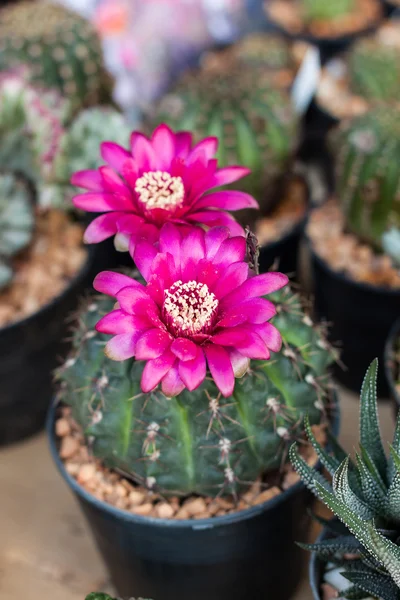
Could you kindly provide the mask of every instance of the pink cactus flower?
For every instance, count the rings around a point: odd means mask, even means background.
[[[173,133],[164,123],[156,128],[150,139],[138,132],[132,133],[129,151],[112,142],[101,143],[101,155],[107,165],[95,170],[86,170],[75,173],[71,180],[71,184],[88,189],[86,193],[75,196],[73,202],[76,207],[90,212],[105,213],[94,219],[85,232],[85,243],[96,243],[114,235],[117,249],[133,251],[139,234],[150,241],[157,241],[161,227],[167,221],[180,225],[228,226],[234,235],[243,235],[243,230],[230,214],[226,212],[246,208],[259,208],[256,200],[245,192],[227,190],[210,191],[236,181],[249,173],[247,168],[235,166],[218,169],[215,155],[219,141],[212,137],[206,138],[193,147],[192,135],[188,132]]]
[[[246,242],[243,236],[230,237],[229,229],[224,227],[211,228],[206,233],[201,227],[193,227],[187,234],[169,222],[161,230],[159,240],[159,252],[148,242],[139,242],[135,254],[136,265],[147,283],[143,285],[129,276],[111,272],[102,272],[95,279],[94,286],[96,290],[116,298],[119,306],[100,320],[96,330],[115,336],[106,344],[106,354],[113,360],[121,361],[132,357],[146,361],[141,382],[143,392],[153,391],[160,382],[164,394],[171,397],[180,393],[185,387],[191,391],[197,388],[206,377],[207,364],[212,377],[222,394],[227,397],[233,393],[235,376],[241,376],[246,372],[250,359],[268,360],[271,351],[278,352],[281,346],[281,336],[275,327],[268,322],[276,313],[274,303],[261,297],[285,286],[289,279],[280,273],[253,274],[245,260]]]

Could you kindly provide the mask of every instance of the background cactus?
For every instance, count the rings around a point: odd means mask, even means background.
[[[12,281],[13,271],[10,261],[16,254],[28,245],[32,237],[34,226],[34,221],[33,206],[30,192],[25,184],[10,173],[4,173],[0,172],[0,291]]]
[[[339,199],[346,216],[348,228],[363,240],[381,248],[383,234],[392,227],[400,227],[400,113],[396,107],[386,106],[377,106],[365,114],[343,123],[333,135],[333,148],[337,161],[337,190]]]
[[[92,302],[80,315],[74,337],[74,352],[59,372],[61,401],[72,407],[73,416],[83,429],[94,455],[102,460],[106,466],[119,469],[143,485],[173,495],[204,494],[213,496],[238,492],[268,470],[280,467],[285,460],[288,444],[301,436],[303,416],[308,413],[312,423],[319,423],[324,419],[326,406],[330,396],[328,367],[332,361],[332,352],[319,329],[315,327],[303,311],[299,300],[287,287],[271,296],[279,311],[273,321],[283,336],[283,349],[268,361],[255,361],[247,374],[236,382],[234,395],[224,400],[211,378],[193,392],[185,391],[170,400],[159,391],[147,394],[141,393],[140,380],[144,364],[130,360],[119,362],[110,361],[103,352],[107,336],[98,333],[93,329],[99,318],[113,307],[113,300],[102,297]]]
[[[367,37],[358,41],[349,52],[348,58],[348,62],[350,85],[352,91],[368,100],[375,101],[397,102],[400,96],[400,75],[398,67],[400,60],[400,46],[391,44],[376,37]]]
[[[199,70],[185,74],[171,91],[165,96],[149,119],[149,130],[157,123],[165,122],[173,128],[192,130],[197,140],[211,135],[219,138],[218,158],[221,166],[239,164],[251,168],[252,174],[243,180],[242,188],[254,195],[261,204],[261,208],[267,208],[273,185],[279,177],[286,173],[298,140],[299,130],[299,119],[293,109],[288,89],[272,85],[272,69],[268,68],[266,60],[255,59],[255,55],[242,47],[243,53],[239,60],[227,54],[225,59],[217,57]],[[287,59],[279,52],[271,55],[271,66]],[[266,50],[264,57],[269,56]]]
[[[314,551],[325,561],[329,561],[340,567],[339,572],[350,582],[346,590],[339,590],[342,598],[361,599],[372,596],[384,600],[399,600],[400,594],[400,414],[398,418],[389,459],[385,453],[379,429],[377,402],[377,373],[378,363],[376,359],[369,368],[362,387],[360,405],[360,449],[354,464],[339,445],[335,444],[331,455],[326,452],[315,439],[307,423],[306,427],[311,442],[325,468],[333,476],[332,485],[318,472],[309,467],[299,456],[293,445],[290,452],[292,463],[306,484],[337,516],[345,524],[345,528],[332,524],[333,537],[320,543],[304,546]]]
[[[326,0],[301,0],[302,4],[303,14],[307,20],[332,20],[338,17],[340,17],[354,11],[356,5],[355,0],[335,0],[333,3]]]
[[[70,99],[75,109],[109,100],[111,91],[111,80],[103,65],[102,50],[101,43],[92,25],[79,15],[61,6],[43,1],[33,2],[27,1],[5,7],[0,10],[0,70],[5,70],[17,65],[28,65],[31,69],[32,81],[44,87],[56,88]]]

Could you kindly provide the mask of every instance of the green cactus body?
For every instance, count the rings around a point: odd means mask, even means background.
[[[348,57],[348,63],[350,84],[351,90],[355,93],[371,101],[397,102],[400,97],[400,73],[399,69],[400,59],[400,45],[391,45],[383,42],[377,38],[373,37],[359,40],[352,48]]]
[[[34,220],[33,207],[29,190],[23,182],[18,180],[11,174],[0,172],[0,291],[12,281],[13,271],[10,261],[13,257],[30,243],[32,237],[34,226]]]
[[[6,7],[0,10],[0,70],[5,70],[19,64],[28,65],[32,72],[32,78],[34,82],[45,87],[54,87],[70,98],[75,109],[99,103],[110,98],[110,78],[103,65],[101,42],[91,24],[77,14],[61,6],[42,1],[32,3],[28,1]]]
[[[152,128],[155,123],[165,122],[176,129],[193,131],[196,141],[208,136],[215,136],[219,138],[218,160],[222,166],[241,164],[251,169],[252,174],[245,178],[241,184],[242,189],[254,195],[263,207],[263,201],[270,193],[277,179],[286,173],[298,138],[299,120],[293,109],[288,90],[273,88],[271,84],[271,71],[263,65],[245,61],[233,62],[227,61],[227,65],[186,74],[170,92],[162,100],[149,123]]]
[[[94,327],[100,316],[111,309],[113,301],[105,298],[98,299],[81,315],[74,339],[75,352],[59,372],[61,401],[71,406],[74,417],[82,427],[93,452],[108,467],[117,468],[148,488],[161,490],[166,494],[188,495],[193,493],[211,495],[236,493],[270,469],[279,468],[284,461],[290,441],[301,437],[301,420],[308,413],[312,423],[320,423],[325,413],[324,403],[330,393],[327,369],[332,360],[332,352],[319,332],[304,314],[298,299],[287,289],[272,295],[279,311],[273,322],[282,334],[284,342],[283,349],[269,361],[254,361],[249,372],[236,382],[234,394],[229,399],[222,398],[210,377],[193,392],[185,391],[170,400],[159,391],[143,394],[139,386],[144,363],[131,361],[111,362],[103,353],[107,337],[94,331]]]
[[[316,20],[333,20],[354,11],[356,5],[354,0],[301,0],[302,3],[303,13],[308,21]]]
[[[244,38],[239,42],[230,47],[227,51],[220,54],[235,61],[239,61],[247,66],[255,65],[270,69],[294,69],[293,58],[289,44],[282,36],[278,35],[258,33],[255,33]],[[211,56],[217,57],[219,53],[212,53]]]
[[[338,195],[346,216],[348,228],[362,239],[381,249],[382,235],[392,227],[400,228],[400,114],[394,106],[379,106],[372,109],[366,114],[344,123],[332,136],[333,148],[337,158],[337,169]]]

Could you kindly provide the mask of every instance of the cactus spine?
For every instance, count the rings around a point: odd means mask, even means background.
[[[263,55],[260,50],[254,51],[255,45],[252,51],[243,46],[212,62],[208,62],[203,69],[186,74],[162,100],[150,119],[151,129],[155,122],[165,122],[175,129],[191,130],[198,140],[211,135],[219,138],[218,160],[222,166],[240,164],[250,168],[253,173],[243,181],[242,188],[251,193],[262,203],[275,181],[286,172],[298,137],[299,120],[292,106],[290,96],[287,89],[272,85],[272,74],[277,65],[285,63],[287,58],[280,50],[272,56],[268,67],[267,58],[258,58]],[[268,58],[268,50],[264,56]]]
[[[11,261],[14,256],[28,245],[32,237],[34,225],[34,220],[33,207],[29,191],[27,187],[23,182],[16,179],[12,174],[0,172],[0,290],[7,286],[12,280],[13,276],[13,271]]]
[[[332,352],[321,333],[304,313],[298,298],[287,288],[271,296],[279,311],[273,322],[281,333],[284,341],[283,349],[268,361],[255,361],[248,373],[236,382],[234,395],[224,400],[210,378],[193,392],[185,391],[170,400],[159,391],[143,394],[139,384],[144,363],[131,361],[112,362],[102,352],[107,337],[94,331],[94,327],[100,316],[111,309],[113,301],[103,297],[91,303],[81,315],[74,337],[74,353],[59,371],[61,401],[72,407],[73,416],[82,427],[94,454],[108,467],[118,468],[144,486],[174,495],[202,494],[211,496],[236,494],[268,470],[278,468],[284,462],[289,444],[301,435],[301,420],[308,413],[313,424],[323,420],[330,389],[327,369],[332,360]]]
[[[361,238],[377,247],[381,248],[383,234],[392,227],[400,228],[400,116],[396,107],[386,106],[377,106],[364,115],[344,123],[333,135],[333,147],[337,157],[338,195],[344,211],[349,229]]]
[[[42,1],[34,2],[26,1],[0,9],[0,70],[5,70],[16,65],[27,65],[31,68],[33,82],[45,87],[56,88],[71,100],[74,110],[108,100],[110,95],[110,78],[103,65],[101,42],[91,24],[77,14],[61,6]]]

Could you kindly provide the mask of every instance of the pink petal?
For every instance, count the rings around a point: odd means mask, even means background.
[[[212,159],[215,155],[218,149],[219,142],[217,137],[209,137],[202,140],[197,144],[193,148],[188,158],[188,163],[191,164],[200,156],[204,155],[207,160]]]
[[[220,247],[213,260],[213,264],[218,265],[228,265],[235,262],[244,261],[246,254],[246,241],[244,237],[231,237],[223,242]]]
[[[143,301],[147,304],[149,308],[154,310],[155,306],[153,301],[150,297],[144,285],[139,287],[126,287],[122,289],[118,292],[116,296],[120,306],[122,310],[130,314],[135,314],[135,306],[139,301]]]
[[[104,161],[110,165],[114,169],[119,172],[121,172],[124,164],[127,159],[131,157],[130,153],[125,149],[116,143],[107,141],[108,142],[102,142],[100,146],[100,153]]]
[[[289,281],[287,276],[281,273],[264,273],[266,274],[257,275],[247,280],[238,288],[224,298],[222,302],[223,307],[240,302],[247,299],[268,294],[278,290],[285,286]]]
[[[185,386],[179,374],[178,367],[176,363],[169,371],[164,377],[163,376],[161,389],[165,396],[171,398],[181,393],[185,387]]]
[[[192,145],[193,135],[189,132],[183,131],[175,134],[175,157],[187,158],[189,154]]]
[[[128,157],[125,161],[120,171],[124,179],[133,191],[135,188],[136,182],[138,178],[138,167],[136,161],[132,157]]]
[[[253,208],[258,209],[259,207],[258,202],[250,195],[245,192],[225,190],[222,191],[211,193],[204,196],[193,205],[193,210],[199,210],[205,208],[217,208],[232,211],[248,208]]]
[[[141,239],[142,240],[136,240],[135,251],[134,249],[133,258],[135,263],[139,271],[147,282],[151,274],[151,269],[153,261],[157,254],[157,250],[154,245],[146,241]]]
[[[234,217],[224,212],[216,210],[211,210],[207,211],[205,210],[193,213],[189,213],[185,218],[189,221],[198,224],[203,224],[212,227],[224,226],[228,228],[232,236],[244,236],[244,229],[235,221]]]
[[[180,262],[180,258],[181,236],[177,227],[171,223],[167,221],[161,229],[159,237],[159,243],[160,251],[164,253],[168,252],[173,255],[177,264],[181,263]]]
[[[230,359],[234,373],[235,378],[240,378],[244,376],[248,370],[250,366],[250,359],[234,349],[229,351]]]
[[[175,154],[175,135],[166,124],[160,124],[154,131],[151,140],[152,145],[157,158],[158,168],[163,169],[168,169]]]
[[[157,358],[163,354],[171,344],[172,336],[161,329],[150,329],[141,335],[137,342],[135,354],[137,360],[145,360]]]
[[[234,375],[232,365],[230,361],[229,353],[221,346],[211,345],[205,346],[205,352],[209,368],[212,376],[218,388],[225,397],[228,397],[232,395],[234,388]]]
[[[104,188],[108,191],[113,194],[116,199],[120,202],[120,206],[125,210],[132,210],[134,207],[132,195],[130,190],[121,179],[110,167],[105,166],[99,168],[103,183]]]
[[[175,281],[180,278],[180,271],[178,277],[178,271],[175,265],[174,259],[172,255],[168,253],[158,254],[153,261],[151,274],[157,277],[161,281],[163,282],[164,289],[168,289]]]
[[[105,192],[88,192],[83,194],[79,194],[73,197],[72,201],[75,207],[90,212],[105,212],[119,210],[125,210],[126,203],[113,195],[113,194]]]
[[[221,268],[214,265],[206,259],[204,259],[198,264],[197,269],[196,280],[202,283],[206,283],[210,290],[213,290],[215,286],[218,282],[223,272]]]
[[[141,383],[141,387],[143,392],[147,393],[155,389],[162,379],[172,367],[176,361],[176,357],[170,350],[166,350],[162,356],[148,361],[145,366],[142,374]]]
[[[117,309],[107,314],[100,319],[96,325],[96,330],[102,333],[111,334],[119,334],[131,332],[135,331],[134,322],[132,315],[127,315],[123,310]]]
[[[233,327],[242,323],[247,322],[253,324],[260,324],[264,323],[276,315],[276,310],[273,303],[261,298],[254,298],[233,306],[228,307],[225,311],[221,313],[221,320],[215,325],[218,327]]]
[[[204,239],[205,235],[204,230],[198,227],[193,227],[182,240],[181,247],[181,259],[182,277],[184,277],[186,281],[192,279],[196,271],[192,273],[188,273],[189,263],[197,267],[198,262],[204,258],[205,254],[205,244]]]
[[[136,341],[140,334],[140,332],[136,332],[134,333],[126,333],[117,335],[108,342],[105,347],[105,355],[112,360],[118,361],[122,361],[133,357],[135,353],[135,349]]]
[[[179,373],[182,380],[189,391],[192,391],[198,387],[204,380],[206,376],[206,360],[203,352],[199,347],[197,356],[193,360],[184,362],[182,361],[179,362]]]
[[[126,234],[136,234],[140,231],[143,226],[144,222],[143,218],[137,215],[132,213],[128,214],[124,213],[118,220],[118,232]]]
[[[275,326],[270,323],[266,323],[253,326],[253,330],[261,337],[269,349],[274,352],[279,352],[281,348],[282,344],[282,338],[280,333]]]
[[[85,231],[83,241],[88,244],[98,243],[116,234],[118,221],[121,217],[122,213],[118,212],[114,212],[101,215],[94,219],[89,225]]]
[[[228,166],[220,169],[216,172],[214,177],[215,187],[229,184],[234,182],[250,174],[251,170],[247,168],[239,166]]]
[[[70,181],[72,185],[79,187],[85,188],[91,191],[103,191],[102,182],[100,174],[97,170],[84,170],[75,172],[72,176]]]
[[[157,158],[151,143],[144,135],[138,132],[133,132],[130,140],[132,156],[142,173],[156,169],[157,165]]]
[[[211,337],[212,342],[218,345],[231,347],[240,351],[244,355],[250,358],[257,359],[268,359],[270,355],[265,343],[255,330],[249,327],[239,327],[227,328]]]
[[[243,283],[248,278],[249,270],[247,263],[241,263],[235,263],[228,266],[223,272],[220,278],[215,286],[212,290],[219,300]]]
[[[131,277],[123,274],[110,271],[101,271],[96,277],[93,283],[94,290],[107,295],[116,297],[117,293],[124,288],[129,287],[137,287],[142,288],[142,285]]]
[[[230,230],[226,227],[213,227],[206,232],[205,239],[206,256],[209,260],[213,259],[223,241],[224,241],[230,237]]]
[[[171,346],[171,350],[180,360],[185,362],[193,360],[197,357],[198,347],[193,342],[185,338],[178,338],[173,341]]]

